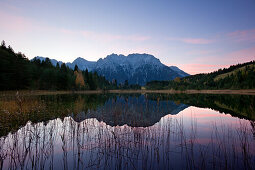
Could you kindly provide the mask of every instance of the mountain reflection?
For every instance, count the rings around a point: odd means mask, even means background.
[[[255,155],[255,128],[253,107],[254,101],[254,96],[189,95],[169,95],[153,94],[137,95],[67,95],[18,97],[1,97],[1,113],[0,164],[0,169],[253,169],[255,165],[254,159]],[[240,102],[242,99],[242,107],[234,102]]]
[[[108,99],[103,106],[99,106],[96,110],[90,110],[87,112],[82,112],[72,115],[75,121],[79,122],[89,118],[96,118],[97,120],[105,122],[108,125],[113,126],[122,125],[126,124],[133,127],[144,127],[151,126],[158,122],[162,117],[168,114],[172,115],[177,114],[184,109],[188,107],[187,105],[183,104],[176,104],[175,102],[166,100],[160,101],[149,100],[146,96],[143,95],[138,97],[129,97],[117,96],[116,98]]]
[[[67,116],[72,116],[75,121],[80,122],[89,118],[94,118],[107,124],[113,126],[126,124],[133,127],[144,127],[151,126],[160,120],[164,116],[170,114],[172,115],[177,114],[189,106],[195,106],[205,108],[210,108],[221,112],[230,114],[233,116],[250,120],[255,120],[255,96],[229,95],[212,95],[200,94],[196,95],[178,94],[174,95],[152,94],[141,95],[137,94],[117,95],[109,94],[107,95],[65,95],[43,96],[28,96],[24,97],[10,96],[0,96],[0,136],[8,135],[9,132],[18,130],[20,126],[25,126],[29,120],[33,123],[42,122],[46,122],[53,119],[58,118],[62,119]]]

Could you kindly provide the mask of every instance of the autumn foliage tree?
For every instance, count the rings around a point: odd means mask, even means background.
[[[85,86],[84,78],[83,77],[82,72],[77,69],[77,71],[74,71],[75,78],[76,77],[75,82],[76,88],[77,86],[80,90],[80,88],[84,88]]]

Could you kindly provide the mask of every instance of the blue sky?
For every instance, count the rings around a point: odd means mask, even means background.
[[[175,65],[187,72],[192,74],[211,71],[234,64],[249,61],[255,59],[255,0],[241,0],[237,1],[233,0],[195,1],[156,1],[130,0],[126,1],[116,0],[89,1],[83,0],[68,1],[62,0],[45,0],[41,1],[37,0],[0,0],[0,37],[13,47],[14,50],[23,52],[29,58],[36,56],[42,56],[64,61],[73,61],[76,57],[81,57],[92,61],[103,58],[112,53],[122,54],[137,53],[149,53],[160,59],[163,64],[170,65]]]

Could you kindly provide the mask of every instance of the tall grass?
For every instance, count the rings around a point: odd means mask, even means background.
[[[232,127],[221,124],[215,123],[211,126],[210,137],[207,142],[201,142],[197,130],[197,121],[194,117],[189,126],[184,126],[182,117],[172,117],[166,116],[158,123],[153,126],[145,128],[141,127],[130,127],[126,125],[113,127],[107,125],[94,119],[87,119],[79,123],[75,122],[71,117],[66,117],[63,121],[59,119],[51,120],[46,124],[42,123],[34,124],[28,123],[27,125],[16,132],[0,139],[0,164],[2,169],[255,169],[255,157],[254,139],[251,130],[251,126],[245,121],[241,121],[237,127]]]

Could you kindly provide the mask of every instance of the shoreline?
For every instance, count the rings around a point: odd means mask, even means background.
[[[224,90],[186,90],[182,91],[178,90],[104,90],[95,90],[75,91],[60,91],[40,90],[22,90],[18,91],[19,95],[49,95],[68,94],[108,94],[106,93],[113,94],[126,94],[130,93],[145,94],[150,94],[150,93],[154,94],[158,93],[165,94],[227,94],[246,95],[255,95],[255,89],[232,90],[231,90],[228,89]],[[16,95],[17,91],[0,91],[0,96],[11,96]]]

